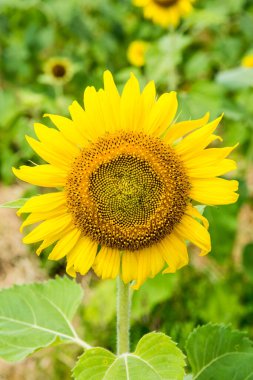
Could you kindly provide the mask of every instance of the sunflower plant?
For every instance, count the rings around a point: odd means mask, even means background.
[[[185,355],[169,337],[162,333],[152,332],[141,338],[134,351],[130,354],[130,340],[129,336],[132,292],[137,291],[148,278],[153,278],[161,271],[165,274],[173,273],[189,263],[187,241],[198,247],[201,257],[211,252],[211,242],[208,230],[208,220],[201,214],[199,205],[222,205],[234,203],[238,198],[238,181],[220,177],[236,168],[236,162],[228,157],[237,146],[217,148],[221,138],[215,132],[223,116],[209,122],[209,112],[200,119],[177,122],[177,96],[175,92],[164,93],[157,99],[155,85],[151,80],[141,92],[137,78],[132,74],[120,95],[110,71],[105,71],[104,76],[104,88],[97,91],[94,87],[87,87],[84,93],[84,107],[75,101],[69,107],[71,119],[53,114],[44,115],[56,125],[53,129],[37,122],[34,127],[37,139],[27,136],[28,145],[47,163],[41,165],[23,166],[13,171],[17,178],[34,185],[51,189],[46,193],[15,203],[12,207],[19,207],[18,215],[26,215],[20,230],[32,225],[23,240],[25,244],[38,244],[36,251],[37,255],[50,246],[49,260],[58,260],[65,258],[67,275],[75,278],[77,273],[84,275],[91,269],[102,279],[117,279],[117,354],[112,353],[104,348],[94,347],[79,337],[71,321],[82,299],[82,287],[68,277],[51,280],[47,283],[19,286],[0,292],[0,326],[3,332],[0,336],[0,356],[9,361],[16,361],[24,358],[39,349],[57,343],[75,343],[85,351],[80,357],[73,371],[73,377],[77,380],[92,378],[97,380],[140,379],[183,379],[185,375]],[[194,379],[201,380],[217,378],[226,379],[233,375],[237,363],[253,363],[252,343],[242,333],[217,325],[210,325],[193,331],[188,340],[186,350]],[[252,372],[251,364],[243,368],[245,376]],[[202,350],[203,341],[209,354],[204,356]],[[209,145],[215,142],[215,147]]]

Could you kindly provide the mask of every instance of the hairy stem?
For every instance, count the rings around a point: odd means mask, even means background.
[[[118,275],[117,282],[117,354],[119,355],[124,353],[129,352],[129,339],[130,317],[131,300],[130,293],[130,286],[128,283],[126,286]]]

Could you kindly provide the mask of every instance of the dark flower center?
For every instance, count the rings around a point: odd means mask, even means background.
[[[55,77],[60,78],[64,77],[66,73],[66,68],[61,64],[55,64],[52,68],[52,72]]]
[[[100,244],[116,249],[133,251],[148,247],[159,241],[172,231],[174,226],[181,220],[187,205],[190,185],[179,158],[171,148],[163,144],[161,140],[141,133],[127,132],[122,131],[114,134],[107,134],[84,149],[74,162],[66,184],[67,204],[69,210],[73,215],[76,226],[82,230],[83,234]]]
[[[177,4],[179,0],[154,0],[156,4],[157,4],[162,7],[167,8],[171,7]]]

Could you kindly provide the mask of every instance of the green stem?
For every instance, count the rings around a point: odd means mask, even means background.
[[[118,275],[117,282],[117,354],[119,355],[129,351],[129,339],[130,317],[131,300],[130,293],[130,286],[128,283],[126,286]]]

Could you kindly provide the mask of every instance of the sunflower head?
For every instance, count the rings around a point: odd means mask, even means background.
[[[145,62],[145,55],[148,49],[149,44],[147,42],[139,40],[137,40],[132,42],[131,42],[128,48],[127,52],[127,56],[130,63],[135,66],[139,67],[144,66]]]
[[[47,115],[55,125],[55,129],[36,123],[35,130],[38,139],[26,137],[30,145],[47,163],[35,166],[23,166],[13,171],[17,177],[32,184],[57,189],[52,192],[33,197],[19,210],[18,214],[29,213],[21,228],[35,223],[39,224],[23,238],[26,244],[39,242],[38,254],[49,245],[53,247],[48,259],[56,260],[67,257],[67,273],[73,276],[78,272],[84,275],[91,267],[101,278],[113,278],[120,275],[125,283],[135,281],[135,288],[139,287],[147,277],[153,277],[163,269],[165,274],[174,272],[188,263],[188,257],[186,241],[190,241],[200,248],[200,255],[207,254],[211,249],[207,220],[195,208],[196,203],[211,205],[229,204],[237,200],[238,182],[218,177],[236,168],[235,162],[227,157],[234,147],[210,148],[209,144],[220,138],[214,134],[221,118],[208,123],[209,113],[197,120],[176,123],[177,99],[175,92],[166,93],[157,99],[154,83],[150,81],[141,92],[137,78],[132,74],[120,96],[110,71],[104,73],[104,89],[96,91],[94,87],[88,87],[84,93],[84,108],[75,101],[69,108],[71,119],[53,114]]]
[[[242,62],[241,60],[241,65],[244,67],[249,68],[253,68],[253,53],[249,54],[243,57]]]
[[[45,63],[44,67],[45,79],[49,82],[53,84],[64,84],[69,81],[72,77],[74,72],[72,63],[68,58],[64,57],[52,57]]]
[[[187,16],[192,10],[192,4],[193,0],[133,0],[134,5],[138,6],[143,8],[144,16],[145,18],[150,19],[155,23],[160,25],[164,27],[171,25],[175,27],[179,24],[181,18]]]

